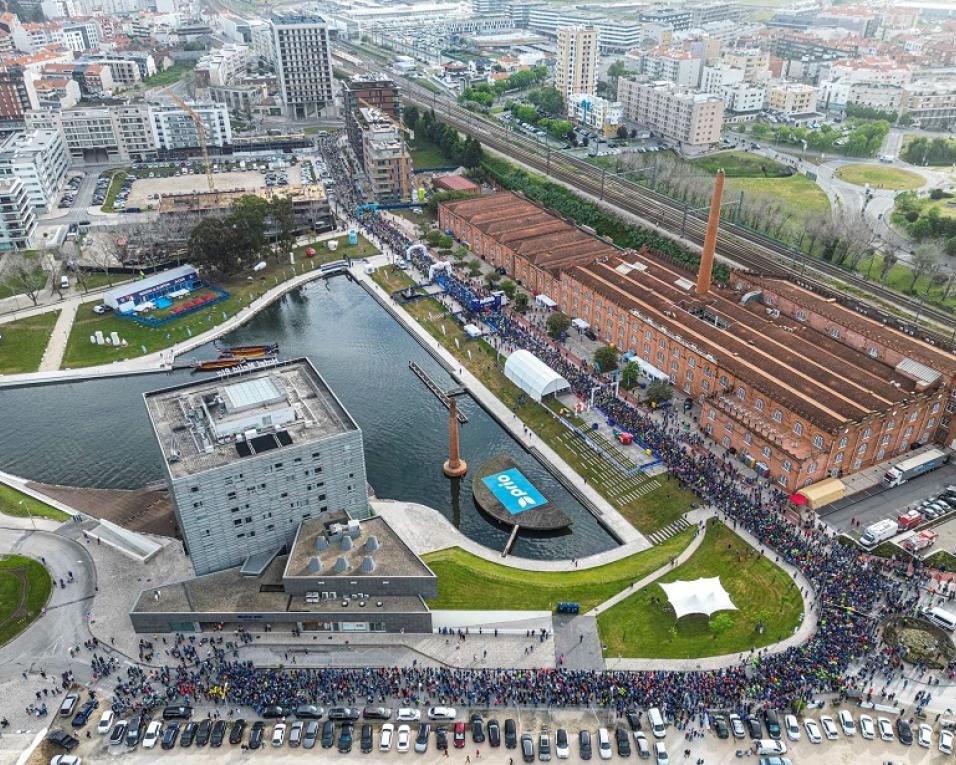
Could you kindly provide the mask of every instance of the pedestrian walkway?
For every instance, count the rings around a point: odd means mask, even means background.
[[[70,299],[63,304],[40,363],[38,372],[47,372],[59,369],[63,359],[74,320],[80,304],[79,299]]]
[[[655,544],[660,544],[685,529],[689,526],[688,522],[682,517],[668,525],[657,531],[653,532],[648,535],[649,540]]]

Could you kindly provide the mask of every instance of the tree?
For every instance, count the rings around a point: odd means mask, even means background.
[[[198,264],[225,274],[236,273],[241,267],[241,263],[230,251],[227,243],[230,237],[230,232],[227,228],[223,218],[209,217],[201,221],[193,230],[190,236],[188,247],[190,258]]]
[[[512,281],[508,279],[504,279],[499,286],[501,290],[509,300],[514,301],[517,290],[517,285]]]
[[[420,115],[420,114],[416,106],[410,105],[406,105],[404,108],[402,118],[403,122],[409,129],[414,130],[416,129]]]
[[[945,252],[948,256],[952,257],[956,257],[956,236],[951,236],[945,240],[944,247]]]
[[[548,316],[546,324],[548,335],[554,339],[561,339],[562,335],[571,327],[571,319],[561,311],[554,311]]]
[[[5,259],[5,267],[0,282],[7,292],[13,295],[24,294],[36,307],[40,293],[46,285],[48,280],[48,275],[42,268],[36,256],[19,252],[8,254]]]
[[[492,290],[496,289],[496,284],[501,280],[501,275],[496,271],[489,271],[485,276],[485,282],[488,289]]]
[[[619,79],[633,73],[627,66],[625,62],[617,60],[608,67],[607,73],[608,79],[607,88],[612,100],[616,99],[618,88]]]
[[[454,249],[452,253],[452,256],[455,261],[460,264],[464,262],[467,258],[469,254],[468,248],[464,245],[460,245]]]
[[[646,397],[648,401],[658,404],[670,400],[673,396],[673,390],[670,384],[667,380],[660,378],[656,378],[649,383],[646,392]]]
[[[481,144],[479,140],[475,138],[467,138],[464,148],[460,156],[460,163],[468,168],[475,168],[479,166],[483,156],[483,152]]]
[[[912,292],[919,278],[925,274],[933,274],[940,266],[941,261],[942,249],[938,242],[933,241],[919,245],[914,251],[912,259],[912,267],[913,277],[908,291]]]
[[[631,390],[639,384],[640,372],[640,367],[636,362],[630,361],[625,364],[621,371],[620,381],[620,385],[627,390]]]
[[[716,614],[710,618],[709,623],[710,628],[715,637],[725,633],[734,626],[734,619],[728,612],[724,611]]]
[[[523,313],[527,311],[529,304],[529,298],[526,292],[518,292],[514,298],[514,308],[516,312]]]
[[[617,129],[616,134],[617,138],[623,140],[628,139],[628,129],[624,125],[620,125]]]
[[[275,231],[276,246],[280,253],[290,251],[295,242],[296,234],[296,226],[293,202],[289,196],[276,196],[269,204],[269,216],[272,226]]]
[[[607,345],[599,348],[594,352],[593,359],[595,364],[602,373],[608,373],[616,369],[618,365],[618,350],[613,345]]]
[[[481,266],[480,262],[476,259],[471,259],[466,265],[469,276],[473,278],[477,278],[481,273]]]
[[[565,107],[564,98],[560,91],[554,87],[548,86],[531,91],[528,95],[528,101],[536,106],[542,111],[555,115],[563,114]]]

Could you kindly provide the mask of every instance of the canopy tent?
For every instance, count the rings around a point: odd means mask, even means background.
[[[574,318],[572,321],[572,326],[583,331],[589,328],[590,326],[588,322],[580,318]]]
[[[513,352],[507,359],[504,369],[505,376],[536,401],[540,402],[543,397],[571,388],[568,381],[527,350],[520,349]]]
[[[481,337],[482,333],[481,329],[477,326],[470,323],[463,326],[463,331],[467,334],[469,338],[474,339]]]
[[[689,614],[704,614],[709,616],[715,612],[723,610],[737,610],[729,595],[720,583],[719,577],[703,578],[692,581],[679,581],[660,585],[674,610],[678,619]]]
[[[537,303],[547,308],[552,309],[556,307],[557,303],[547,295],[542,293],[537,295],[535,299]]]

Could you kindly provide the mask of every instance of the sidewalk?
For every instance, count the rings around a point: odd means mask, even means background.
[[[70,299],[63,306],[58,316],[42,358],[38,371],[45,372],[59,370],[64,355],[74,319],[80,304],[80,300]]]

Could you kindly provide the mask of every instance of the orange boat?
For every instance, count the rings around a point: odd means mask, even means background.
[[[243,358],[233,358],[221,358],[213,360],[199,361],[193,365],[193,372],[212,371],[235,368],[244,364],[247,359]]]
[[[220,358],[235,358],[256,359],[271,355],[277,354],[279,349],[278,344],[273,344],[269,345],[260,345],[238,346],[220,349]]]

